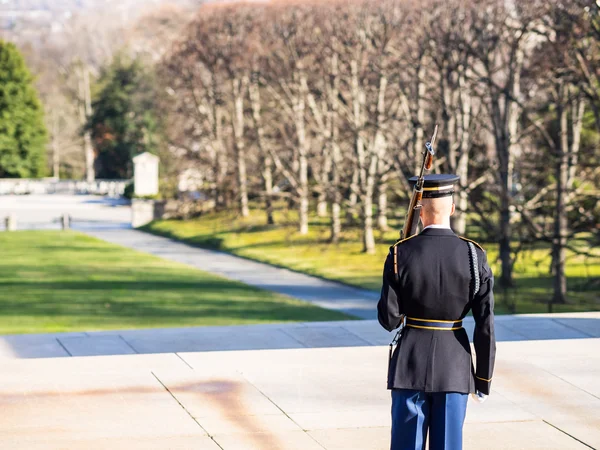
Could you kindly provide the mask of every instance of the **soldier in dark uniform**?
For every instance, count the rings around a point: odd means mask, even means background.
[[[462,446],[462,433],[468,394],[472,393],[476,400],[481,402],[489,395],[495,356],[493,301],[493,276],[486,259],[486,253],[477,243],[456,235],[450,228],[450,216],[454,213],[453,192],[458,175],[433,175],[425,177],[424,192],[420,217],[424,228],[421,233],[398,242],[391,247],[384,266],[383,285],[378,306],[378,320],[386,330],[391,331],[403,325],[400,339],[390,359],[387,388],[392,390],[392,450],[423,450],[429,431],[429,449],[461,450]],[[462,320],[470,310],[473,314],[475,325],[473,339],[476,356],[476,364],[474,369],[468,336],[462,325]]]

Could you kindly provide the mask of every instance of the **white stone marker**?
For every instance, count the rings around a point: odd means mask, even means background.
[[[159,166],[159,158],[151,153],[145,152],[133,158],[134,168],[134,193],[136,197],[150,196],[158,194]]]

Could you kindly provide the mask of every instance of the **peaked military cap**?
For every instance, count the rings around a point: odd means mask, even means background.
[[[431,175],[424,175],[423,198],[438,198],[450,196],[454,193],[454,187],[460,178],[458,175],[452,174],[431,174]],[[413,175],[408,181],[410,182],[413,188],[419,178]]]

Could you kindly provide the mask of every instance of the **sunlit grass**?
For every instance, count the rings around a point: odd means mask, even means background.
[[[147,231],[183,240],[199,246],[220,249],[244,257],[292,269],[298,271],[372,290],[379,290],[381,285],[381,270],[390,245],[398,238],[398,230],[392,227],[387,233],[376,232],[377,243],[375,255],[362,254],[361,231],[358,227],[345,227],[339,244],[329,244],[330,233],[328,219],[312,217],[309,235],[298,235],[296,227],[296,217],[294,212],[278,211],[275,218],[277,225],[267,226],[264,212],[253,210],[249,218],[243,218],[233,211],[208,214],[197,219],[185,221],[157,221],[145,227]],[[548,311],[547,304],[552,295],[552,279],[549,274],[550,258],[549,248],[539,244],[535,249],[522,251],[516,263],[514,272],[516,287],[505,292],[496,289],[496,310],[500,313],[512,312],[523,313]],[[566,269],[569,289],[569,303],[565,305],[554,305],[554,311],[600,310],[600,286],[598,282],[600,275],[600,251],[596,251],[599,258],[587,258],[569,252]],[[499,276],[498,245],[493,243],[481,243],[487,251],[490,264],[494,272]]]
[[[209,274],[187,266],[113,245],[73,232],[27,232],[0,233],[0,248],[2,252],[0,263],[0,334],[161,327],[176,327],[206,325],[223,325],[293,321],[308,321],[349,319],[345,315]]]

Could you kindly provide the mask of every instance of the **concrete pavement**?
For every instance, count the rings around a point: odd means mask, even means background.
[[[385,389],[387,346],[391,336],[374,321],[333,322],[259,325],[0,336],[0,449],[141,449],[312,450],[385,450],[389,444],[389,394]],[[470,403],[465,428],[465,449],[511,450],[520,449],[558,450],[600,448],[600,312],[531,316],[501,316],[497,317],[498,353],[492,396],[482,405]],[[474,324],[468,319],[465,324],[470,333]]]
[[[374,321],[333,322],[70,333],[0,337],[0,449],[141,449],[312,450],[383,450],[389,448],[389,394],[385,389],[387,346],[391,336]],[[482,405],[470,403],[465,428],[465,449],[488,450],[530,449],[551,450],[600,448],[600,312],[529,316],[501,316],[497,317],[498,353],[492,396]],[[468,319],[465,324],[470,333],[474,324]]]
[[[2,358],[0,376],[0,449],[186,449],[267,450],[274,449],[383,450],[389,448],[389,394],[385,389],[387,347],[383,345],[349,347],[197,352],[30,359]],[[495,450],[524,449],[556,450],[600,448],[600,338],[512,341],[500,342],[492,396],[482,405],[470,402],[465,429],[465,448]],[[590,317],[596,324],[600,318]]]

